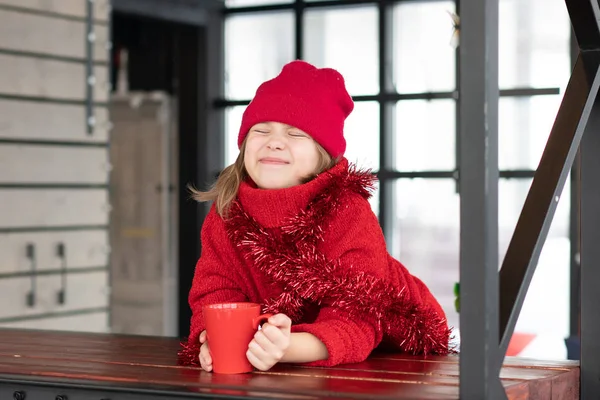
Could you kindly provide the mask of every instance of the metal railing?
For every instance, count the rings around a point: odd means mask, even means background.
[[[506,394],[499,380],[500,370],[562,191],[579,149],[581,157],[579,189],[581,202],[581,387],[581,399],[600,399],[600,314],[597,310],[600,300],[600,269],[593,265],[595,260],[600,260],[600,243],[595,242],[600,236],[600,103],[597,96],[600,85],[600,8],[597,0],[565,0],[579,48],[579,54],[557,115],[501,268],[498,272],[498,0],[461,0],[461,22],[460,65],[470,67],[460,72],[460,108],[469,111],[469,115],[462,115],[460,180],[461,198],[461,315],[460,399],[506,399]]]

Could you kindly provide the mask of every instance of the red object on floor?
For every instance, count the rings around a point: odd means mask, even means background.
[[[526,347],[535,339],[536,335],[529,333],[514,333],[509,344],[507,351],[506,356],[518,356],[524,349]]]

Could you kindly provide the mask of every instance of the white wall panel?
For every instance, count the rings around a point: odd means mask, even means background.
[[[31,289],[31,277],[4,278],[0,280],[0,291],[2,295],[3,303],[10,306],[0,307],[0,319],[69,311],[108,306],[109,291],[108,286],[108,271],[72,274],[66,275],[67,281],[64,304],[58,303],[58,294],[61,289],[61,275],[40,276],[36,278],[35,302],[32,308],[27,303],[27,295]]]
[[[33,226],[63,226],[108,224],[109,211],[107,191],[103,189],[38,190],[28,189],[2,189],[0,193],[0,228],[28,227]]]
[[[103,184],[107,183],[109,170],[108,150],[104,148],[91,148],[21,145],[0,145],[0,183],[76,183]]]
[[[86,332],[108,332],[108,312],[93,313],[61,317],[56,317],[21,321],[8,323],[0,323],[0,327],[27,329],[50,330]]]
[[[97,123],[93,134],[87,134],[85,101],[88,82],[85,63],[31,56],[26,53],[41,53],[49,56],[85,59],[87,32],[87,0],[0,0],[0,49],[5,51],[0,57],[0,102],[0,143],[0,172],[0,184],[106,184],[108,180],[108,148],[100,146],[60,145],[61,141],[107,143],[110,126],[108,108],[96,105],[93,111]],[[108,190],[84,188],[3,188],[0,192],[0,319],[9,319],[14,322],[0,322],[0,326],[23,328],[104,332],[108,330],[108,311],[60,316],[62,312],[107,308],[109,303],[109,274],[107,269],[81,272],[72,269],[107,267],[109,258],[108,230],[104,229],[65,231],[51,229],[63,226],[107,225],[110,211]],[[36,276],[36,301],[33,307],[27,306],[26,297],[31,285],[31,277],[14,276],[32,270],[25,251],[29,242],[35,246],[36,266],[39,271],[61,269],[63,260],[57,255],[57,245],[64,242],[67,268],[66,303],[60,304],[57,297],[61,284],[61,274]],[[109,61],[109,27],[106,23],[95,23],[94,61]],[[109,102],[108,66],[94,64],[94,102]],[[94,21],[109,21],[110,0],[94,0]],[[35,144],[36,141],[60,142],[52,145]],[[54,100],[70,100],[61,103]],[[31,231],[19,231],[20,227]]]
[[[4,10],[0,9],[0,48],[28,52],[33,52],[86,59],[86,41],[81,39],[87,37],[87,28],[85,22],[81,21],[65,20],[38,15],[18,12],[10,10]],[[107,61],[108,57],[107,45],[108,39],[108,27],[104,25],[94,26],[94,32],[96,39],[93,49],[95,61]]]
[[[12,55],[0,54],[0,93],[15,95],[62,99],[85,99],[87,81],[84,64],[73,63],[27,57],[17,57]],[[95,101],[104,102],[108,101],[108,67],[95,65],[94,70],[96,81],[94,95]]]
[[[86,7],[87,0],[0,0],[0,5],[7,5],[41,11],[61,14],[69,16],[80,17],[86,17],[87,14]],[[109,13],[109,0],[94,0],[94,20],[107,20]]]
[[[6,100],[0,99],[0,138],[11,138],[26,139],[104,142],[108,140],[108,127],[109,116],[108,109],[104,107],[95,107],[94,112],[98,124],[92,135],[87,134],[85,108],[84,106]]]
[[[108,265],[110,249],[108,239],[108,234],[106,230],[85,230],[79,231],[23,233],[12,233],[0,234],[0,274],[6,274],[22,272],[28,272],[30,268],[30,262],[26,256],[26,248],[29,243],[34,244],[37,266],[37,270],[46,270],[61,269],[63,260],[57,256],[57,245],[63,242],[65,249],[67,271],[71,268],[99,267]]]

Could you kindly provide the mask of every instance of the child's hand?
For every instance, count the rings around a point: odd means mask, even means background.
[[[200,335],[199,340],[201,344],[199,356],[200,363],[202,368],[203,369],[208,372],[212,371],[212,358],[210,354],[209,345],[207,339],[206,329]]]
[[[267,371],[282,359],[290,345],[291,327],[291,322],[290,318],[283,314],[277,314],[270,318],[255,335],[249,346],[249,348],[246,354],[249,361],[254,367],[262,371]]]

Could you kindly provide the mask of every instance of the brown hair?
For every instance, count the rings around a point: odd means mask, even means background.
[[[190,186],[191,196],[196,201],[201,202],[214,201],[217,212],[222,218],[227,218],[230,207],[237,195],[239,187],[242,182],[248,175],[244,163],[244,156],[246,144],[245,139],[240,148],[239,154],[235,162],[222,171],[216,181],[208,191],[200,191]],[[319,161],[315,173],[303,179],[302,183],[308,182],[315,178],[319,174],[331,168],[337,164],[338,159],[333,159],[322,146],[315,142],[318,152]]]

